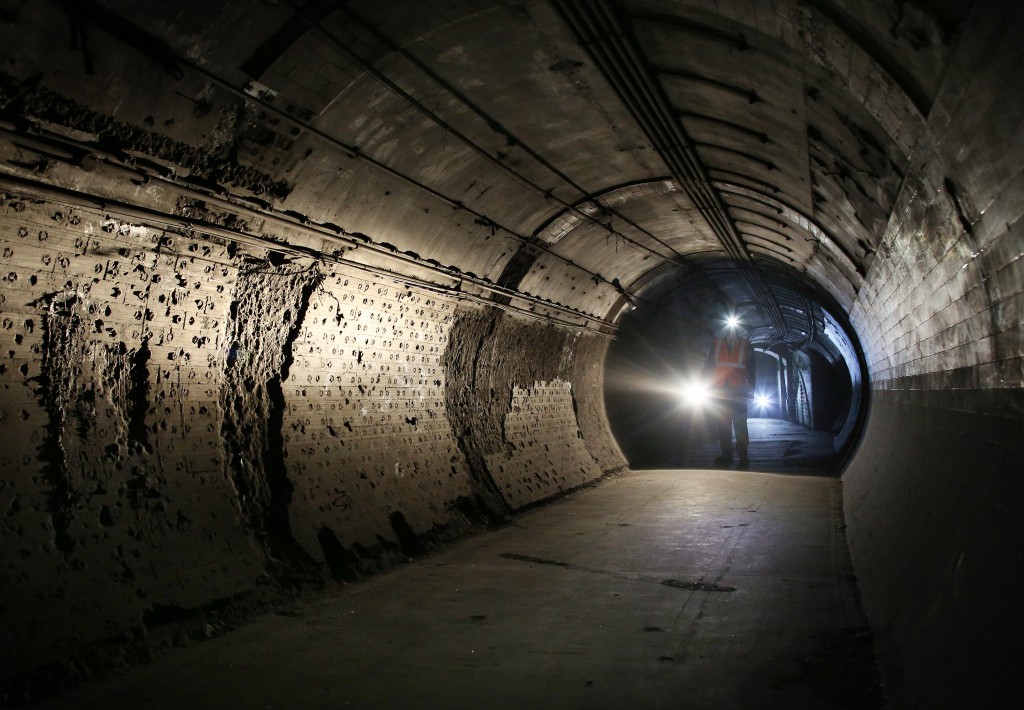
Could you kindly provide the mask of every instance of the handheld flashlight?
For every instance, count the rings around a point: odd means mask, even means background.
[[[695,408],[700,408],[708,401],[710,393],[707,384],[699,380],[695,379],[687,382],[681,387],[680,393],[684,402],[689,405]]]

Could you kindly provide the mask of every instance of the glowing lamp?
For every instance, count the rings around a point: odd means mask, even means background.
[[[708,401],[710,393],[707,384],[699,380],[691,380],[683,385],[681,389],[682,398],[685,403],[695,408],[699,408]]]

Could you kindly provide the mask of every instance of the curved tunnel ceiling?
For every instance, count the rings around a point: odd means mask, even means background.
[[[849,0],[738,0],[708,12],[709,3],[639,0],[409,3],[391,0],[181,4],[173,15],[162,4],[106,0],[44,3],[35,21],[59,27],[69,13],[73,31],[95,38],[82,54],[91,77],[43,74],[46,86],[128,123],[153,125],[154,107],[170,101],[194,104],[194,122],[162,126],[167,135],[210,151],[229,151],[265,181],[250,189],[286,213],[363,238],[373,249],[353,249],[346,259],[375,264],[386,251],[445,274],[452,289],[579,325],[610,331],[624,309],[660,284],[700,273],[712,279],[725,299],[758,313],[759,340],[806,345],[809,305],[763,274],[776,268],[805,277],[842,309],[849,310],[873,257],[951,48],[950,29],[965,11],[955,2],[877,2],[868,10]],[[113,64],[96,36],[129,44],[140,54],[138,67]],[[152,82],[144,54],[168,69],[167,83]],[[41,46],[28,64],[57,66]]]
[[[1,420],[11,433],[2,461],[10,566],[9,624],[22,668],[57,667],[71,647],[111,638],[133,639],[145,616],[260,595],[268,573],[290,585],[313,561],[339,579],[391,558],[410,535],[455,534],[585,484],[628,465],[611,433],[603,390],[614,344],[630,345],[628,309],[681,304],[688,319],[663,328],[688,360],[701,357],[694,314],[717,313],[718,301],[744,310],[761,348],[805,349],[847,368],[872,399],[863,438],[844,475],[844,509],[869,617],[899,648],[889,663],[918,704],[974,696],[978,678],[1005,680],[997,645],[981,637],[1016,601],[993,598],[986,571],[1000,568],[1015,532],[1004,508],[1019,499],[1021,344],[1021,108],[1015,44],[1024,16],[1009,3],[956,0],[234,0],[3,0],[0,4],[0,186],[5,266]],[[114,408],[93,406],[102,388]],[[90,606],[67,605],[82,589]],[[141,556],[132,573],[123,550]]]

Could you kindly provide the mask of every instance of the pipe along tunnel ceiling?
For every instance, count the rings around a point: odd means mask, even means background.
[[[728,298],[753,305],[758,337],[770,342],[803,343],[814,315],[775,292],[762,275],[764,265],[785,265],[849,310],[870,266],[908,162],[912,133],[936,88],[945,60],[944,27],[957,16],[941,4],[884,4],[873,14],[853,16],[839,3],[751,4],[731,18],[673,2],[403,3],[235,3],[219,10],[186,4],[172,15],[154,3],[50,3],[15,11],[42,37],[71,21],[72,47],[62,29],[54,43],[23,47],[5,69],[6,105],[42,125],[48,140],[89,143],[93,164],[130,166],[152,181],[174,180],[202,190],[207,182],[253,197],[245,206],[272,205],[277,212],[338,236],[338,249],[356,264],[389,251],[442,287],[610,334],[624,306],[658,283],[697,270],[706,257],[728,257],[736,273],[718,278]],[[852,65],[871,65],[874,84],[858,83]],[[846,66],[832,65],[831,44],[840,44]]]
[[[1019,174],[1010,5],[955,0],[256,0],[220,3],[99,0],[0,0],[0,240],[3,240],[4,632],[21,649],[9,673],[24,671],[142,626],[151,630],[196,618],[213,603],[266,604],[265,575],[287,586],[328,577],[352,578],[628,465],[611,433],[603,399],[606,355],[629,315],[667,313],[662,329],[684,328],[686,297],[744,313],[758,348],[815,353],[872,389],[872,422],[845,480],[857,493],[851,543],[862,564],[869,617],[893,619],[882,587],[903,559],[858,534],[883,507],[861,470],[889,470],[896,501],[914,469],[872,457],[894,443],[897,412],[970,413],[976,400],[927,400],[900,392],[955,389],[979,399],[988,419],[1009,428],[1021,378],[1016,214],[1005,187]],[[992,80],[973,87],[965,77],[991,66]]]
[[[60,139],[98,136],[104,149],[89,157],[108,166],[127,163],[153,180],[174,179],[202,191],[210,180],[275,207],[277,212],[336,238],[333,251],[348,262],[419,274],[432,288],[590,331],[614,335],[623,310],[649,302],[661,283],[707,277],[724,308],[744,311],[757,344],[830,348],[820,308],[765,274],[786,270],[826,297],[836,313],[850,308],[871,263],[908,161],[908,131],[934,90],[943,64],[943,31],[957,13],[900,5],[864,18],[823,2],[756,10],[729,18],[677,3],[445,3],[408,8],[406,3],[240,3],[210,16],[210,8],[164,17],[159,6],[135,3],[56,3],[32,11],[41,32],[69,18],[77,49],[51,54],[38,45],[12,65],[6,79],[12,98],[34,84],[24,112]],[[842,41],[849,62],[871,63],[884,81],[885,95],[834,66],[821,43]],[[154,61],[162,68],[162,80],[153,83]],[[884,39],[856,43],[885,29]]]

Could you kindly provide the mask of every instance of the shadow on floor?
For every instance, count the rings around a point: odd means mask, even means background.
[[[843,458],[833,450],[833,433],[812,430],[798,424],[779,419],[749,418],[748,425],[750,438],[749,455],[750,460],[749,469],[764,472],[828,476],[839,477]],[[684,452],[666,463],[666,467],[693,469],[736,468],[737,464],[735,458],[731,465],[720,466],[714,461],[721,453],[718,441],[713,432],[704,432],[698,427],[691,436],[691,441]]]

